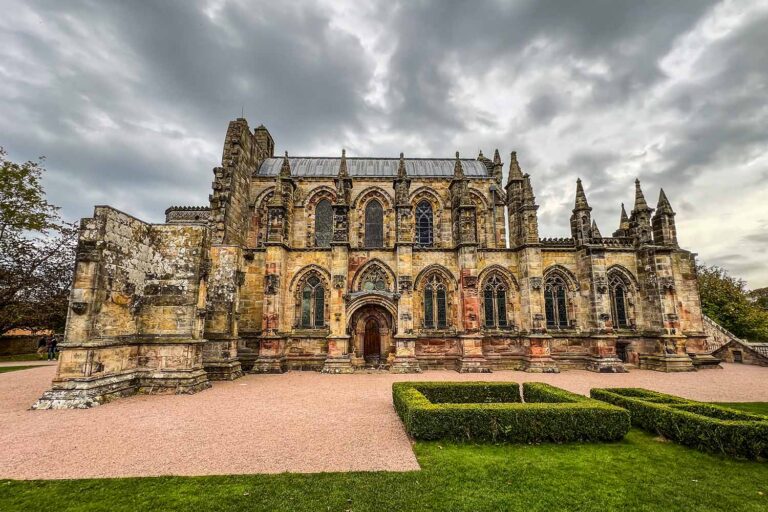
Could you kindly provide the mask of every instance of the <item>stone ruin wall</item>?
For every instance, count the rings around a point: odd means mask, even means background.
[[[202,367],[202,315],[206,304],[200,294],[200,285],[208,241],[207,227],[191,225],[151,225],[109,207],[98,206],[92,218],[82,219],[77,255],[77,263],[66,330],[53,390],[37,404],[41,407],[55,407],[66,403],[87,401],[89,393],[78,389],[78,380],[92,389],[100,389],[100,395],[127,394],[149,387],[193,390],[208,385]]]

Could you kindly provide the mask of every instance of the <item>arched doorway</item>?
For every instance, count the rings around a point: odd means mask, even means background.
[[[351,336],[350,345],[350,351],[353,357],[353,364],[358,367],[362,366],[376,368],[385,367],[394,356],[394,348],[393,339],[394,331],[392,317],[388,310],[381,306],[371,304],[358,308],[352,315],[349,326],[349,332]]]
[[[380,327],[378,321],[374,318],[371,317],[367,319],[365,327],[363,349],[363,356],[367,366],[379,366],[381,362],[381,344]]]

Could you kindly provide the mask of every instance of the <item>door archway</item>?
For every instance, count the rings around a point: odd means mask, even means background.
[[[394,334],[392,318],[388,310],[379,305],[365,305],[356,310],[353,314],[350,323],[350,351],[353,357],[353,363],[357,366],[364,366],[376,368],[387,365],[394,353],[393,334]]]
[[[381,359],[381,342],[380,327],[378,321],[373,317],[369,317],[366,321],[363,348],[363,355],[366,365],[379,366]]]

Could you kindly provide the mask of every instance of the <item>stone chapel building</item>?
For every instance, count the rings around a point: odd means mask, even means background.
[[[243,374],[303,370],[344,373],[368,366],[404,373],[439,368],[478,373],[504,368],[547,373],[575,367],[600,372],[623,372],[627,365],[664,371],[692,370],[708,362],[693,253],[678,247],[674,211],[662,190],[655,210],[649,206],[636,180],[634,205],[628,216],[622,204],[619,228],[609,238],[599,232],[581,184],[577,180],[570,238],[541,238],[538,231],[536,199],[530,176],[522,172],[515,153],[511,153],[506,183],[502,182],[503,163],[497,150],[491,160],[481,154],[476,158],[371,158],[275,156],[275,143],[264,125],[251,130],[245,119],[236,119],[227,130],[221,166],[215,168],[209,207],[169,207],[164,224],[149,224],[107,206],[97,206],[93,217],[82,220],[70,309],[57,375],[36,408],[87,407],[117,396],[140,392],[193,392],[209,386],[209,380],[234,379]]]

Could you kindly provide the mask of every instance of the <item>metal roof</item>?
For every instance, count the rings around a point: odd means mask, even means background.
[[[310,157],[288,157],[292,176],[303,177],[334,177],[338,174],[341,158]],[[351,158],[347,157],[347,168],[351,177],[395,177],[397,173],[399,158]],[[411,177],[452,177],[454,171],[455,159],[433,159],[429,158],[419,159],[409,159],[405,158],[406,173]],[[466,177],[488,177],[489,173],[484,162],[472,159],[461,159],[462,167]],[[262,163],[257,172],[257,176],[276,176],[279,172],[283,161],[282,157],[268,158]]]

